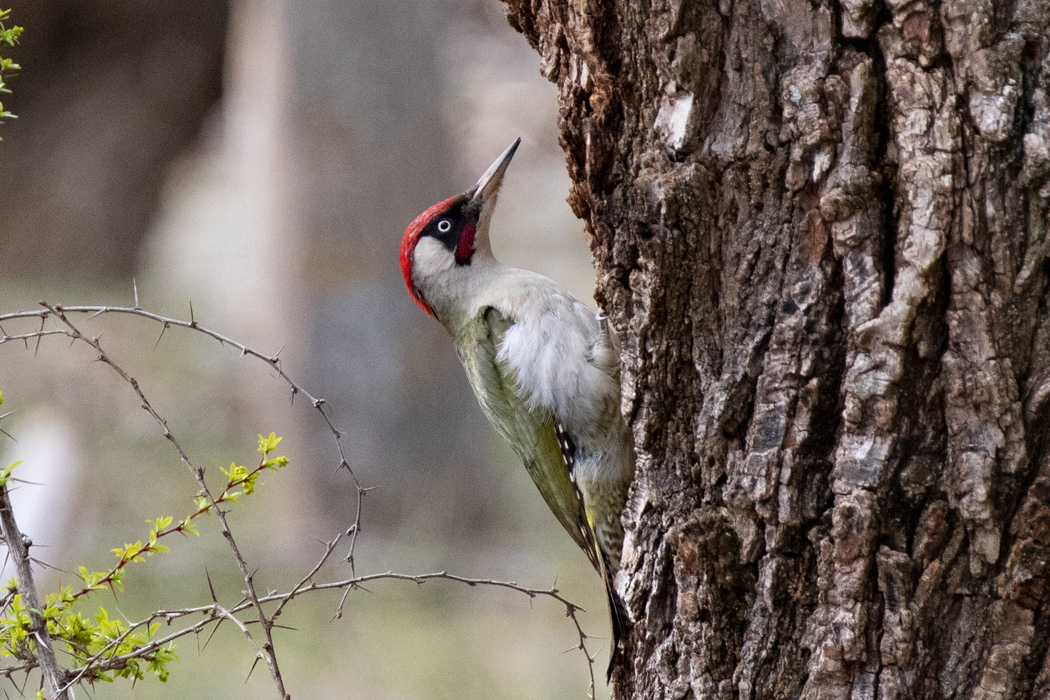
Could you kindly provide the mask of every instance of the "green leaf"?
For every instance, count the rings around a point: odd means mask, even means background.
[[[277,437],[275,433],[271,432],[266,438],[260,434],[259,436],[259,444],[258,451],[265,454],[277,448],[276,447],[283,438]]]
[[[117,555],[121,562],[140,562],[145,560],[141,555],[144,549],[143,545],[140,540],[132,544],[127,544],[122,548],[115,548],[110,550]]]
[[[170,526],[173,521],[173,517],[168,516],[162,517],[155,519],[152,524],[155,531],[160,531],[164,530]],[[146,522],[149,523],[148,519]]]
[[[15,468],[23,462],[19,461],[16,461],[6,468],[0,473],[0,486],[6,485],[12,478],[12,473]]]
[[[182,523],[180,527],[182,532],[192,534],[199,536],[199,532],[196,527],[192,523],[192,516],[188,516]]]
[[[90,572],[86,567],[80,566],[79,571],[80,576],[84,583],[84,588],[91,590],[105,589],[105,585],[101,583],[109,574],[101,572]]]
[[[247,467],[237,465],[236,463],[231,463],[229,469],[221,468],[221,471],[227,476],[229,484],[232,485],[238,484],[246,478],[249,472]]]

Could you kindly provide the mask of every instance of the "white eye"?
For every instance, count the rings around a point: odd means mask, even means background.
[[[440,233],[446,233],[450,231],[452,227],[451,221],[447,219],[442,219],[437,223],[437,228]]]

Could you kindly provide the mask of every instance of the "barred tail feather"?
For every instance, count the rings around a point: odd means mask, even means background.
[[[602,553],[602,569],[601,573],[604,581],[610,613],[613,637],[610,653],[609,665],[607,669],[607,682],[611,682],[613,668],[623,663],[624,643],[630,624],[628,614],[616,589],[612,573],[613,569],[609,566],[607,557]]]

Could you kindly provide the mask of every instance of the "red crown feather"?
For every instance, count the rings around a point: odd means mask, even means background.
[[[406,286],[418,306],[429,315],[436,317],[433,310],[413,283],[412,276],[413,255],[420,236],[423,230],[433,218],[444,213],[459,195],[449,198],[433,205],[420,214],[405,230],[400,248],[399,259]]]

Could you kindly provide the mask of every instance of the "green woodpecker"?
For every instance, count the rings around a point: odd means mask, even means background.
[[[408,225],[400,247],[400,263],[408,290],[421,309],[441,322],[451,336],[481,408],[495,428],[520,457],[548,506],[605,580],[613,624],[613,659],[617,656],[627,619],[612,581],[620,565],[624,532],[620,517],[634,473],[634,452],[620,409],[618,345],[607,324],[556,282],[536,273],[506,266],[497,261],[490,248],[489,226],[503,177],[519,143],[516,139],[468,191],[431,206]]]

